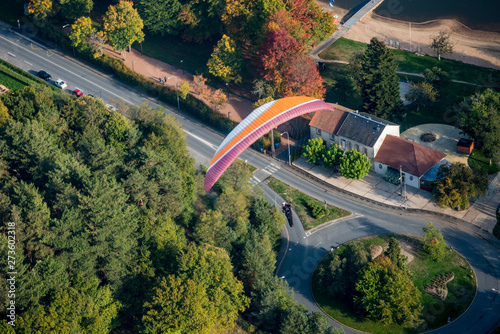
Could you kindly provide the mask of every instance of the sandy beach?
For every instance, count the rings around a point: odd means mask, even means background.
[[[416,51],[435,56],[434,50],[430,48],[431,39],[443,30],[448,31],[454,47],[454,53],[441,57],[489,68],[500,69],[500,33],[473,30],[455,20],[435,20],[421,23],[411,23],[411,51]],[[371,38],[376,37],[389,45],[392,39],[394,47],[398,41],[401,49],[410,50],[410,23],[384,17],[371,13],[365,17],[346,33],[343,37],[368,44]],[[328,12],[336,14],[341,19],[347,14],[347,10],[335,6],[330,8],[327,0],[316,0],[316,3]]]

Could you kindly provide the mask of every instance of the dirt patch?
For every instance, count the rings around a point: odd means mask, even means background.
[[[378,245],[371,245],[370,247],[370,251],[371,259],[373,260],[379,256],[381,255],[384,250],[384,249],[382,246]]]

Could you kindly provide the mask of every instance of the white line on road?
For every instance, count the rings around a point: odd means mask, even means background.
[[[30,66],[32,66],[34,65],[30,63],[25,60],[23,61]]]
[[[114,96],[121,99],[130,104],[134,104],[133,103],[114,93],[106,89],[87,79],[82,77],[71,71],[35,53],[11,41],[1,36],[0,37],[0,38],[26,51],[27,52],[32,54],[46,61],[51,64],[60,68],[77,77],[81,80],[87,81],[89,83]],[[8,52],[9,55],[15,56]]]
[[[8,55],[12,56],[13,57],[17,57],[15,55],[9,52],[8,51]]]
[[[191,133],[184,129],[184,132],[189,135],[193,137],[199,141],[212,148],[216,150],[217,150],[218,147],[207,141]]]
[[[270,175],[271,175],[273,174],[265,169],[261,169],[261,171],[262,171],[269,174]]]

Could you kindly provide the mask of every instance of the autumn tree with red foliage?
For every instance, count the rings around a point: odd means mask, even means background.
[[[261,48],[261,58],[263,74],[264,78],[273,83],[278,94],[284,96],[305,95],[319,98],[323,98],[325,91],[323,85],[323,81],[314,63],[304,52],[303,45],[294,38],[289,35],[285,28],[279,28],[269,32]]]
[[[285,96],[290,96],[303,95],[322,99],[326,91],[324,86],[322,77],[320,75],[315,63],[304,53],[299,53],[288,56],[285,60],[284,72],[283,95]]]
[[[275,83],[279,83],[283,80],[282,75],[282,69],[284,65],[284,60],[291,55],[297,54],[303,52],[303,48],[297,40],[289,35],[287,31],[283,28],[279,28],[269,32],[261,48],[260,56],[264,73],[264,78]]]

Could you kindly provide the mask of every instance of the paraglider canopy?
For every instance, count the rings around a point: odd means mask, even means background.
[[[280,99],[267,103],[256,109],[231,131],[218,148],[210,163],[205,177],[204,188],[208,192],[213,185],[238,156],[252,144],[269,131],[279,125],[289,120],[304,114],[320,110],[334,110],[331,105],[321,100],[309,97],[301,96],[296,97],[289,97]]]

